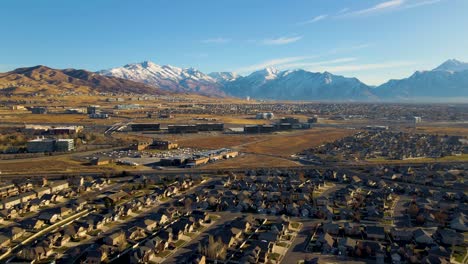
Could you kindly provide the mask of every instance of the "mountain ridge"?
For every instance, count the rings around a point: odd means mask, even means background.
[[[190,92],[213,96],[225,96],[224,92],[220,89],[221,85],[213,78],[193,68],[181,68],[169,65],[159,65],[149,61],[143,61],[145,62],[128,64],[123,66],[99,71],[96,73],[106,76],[110,76],[127,79],[155,86],[168,91],[177,92]]]
[[[0,74],[0,93],[23,94],[30,94],[40,92],[48,94],[59,94],[65,92],[81,92],[86,93],[93,92],[105,92],[128,93],[165,94],[166,92],[156,87],[146,85],[141,83],[119,78],[103,76],[93,72],[79,69],[56,69],[41,65],[30,67],[24,67]]]
[[[320,100],[343,101],[385,101],[418,100],[418,98],[433,98],[437,101],[446,97],[468,99],[468,64],[454,59],[449,59],[432,70],[418,71],[406,78],[388,81],[376,87],[367,85],[356,78],[337,75],[327,72],[312,72],[301,69],[281,71],[272,67],[258,70],[246,76],[242,76],[232,72],[214,72],[206,74],[194,68],[181,68],[169,65],[161,66],[149,61],[127,64],[121,67],[95,72],[73,69],[66,69],[60,70],[41,65],[19,68],[12,71],[0,74],[0,93],[31,93],[40,92],[61,93],[65,91],[76,92],[110,92],[160,94],[168,92],[187,93],[194,93],[218,97],[232,96],[239,97],[249,97],[258,99],[287,100]]]

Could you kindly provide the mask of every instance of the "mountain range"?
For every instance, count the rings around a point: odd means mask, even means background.
[[[167,94],[168,92],[158,88],[138,82],[120,78],[104,76],[90,71],[73,69],[66,69],[62,70],[49,68],[45,66],[40,65],[38,66],[21,68],[5,73],[0,73],[0,94],[10,94],[25,95],[39,93],[49,94],[76,93],[105,92],[114,92],[144,94]]]
[[[107,76],[123,78],[156,86],[162,89],[177,92],[191,92],[214,96],[222,96],[226,95],[238,97],[250,97],[260,99],[293,100],[312,100],[393,101],[427,99],[432,98],[438,100],[445,97],[468,97],[468,63],[450,59],[431,71],[419,71],[407,78],[399,80],[391,80],[377,87],[368,86],[356,78],[351,78],[333,74],[328,72],[319,73],[302,70],[296,70],[280,71],[274,68],[267,68],[256,71],[244,77],[232,72],[216,72],[205,74],[192,68],[184,69],[171,66],[160,66],[151,62],[146,62],[126,65],[122,67],[97,72]]]
[[[168,65],[161,66],[149,61],[147,61],[140,63],[128,64],[122,67],[99,71],[97,73],[106,76],[116,77],[143,83],[166,90],[174,92],[182,92],[197,93],[205,95],[225,96],[224,92],[221,89],[222,84],[215,79],[193,68],[188,68],[184,69]]]
[[[242,76],[231,72],[215,72],[206,74],[193,68],[181,68],[168,65],[161,66],[149,61],[138,63],[128,64],[122,67],[92,72],[84,70],[68,69],[61,70],[39,65],[34,67],[21,68],[5,73],[0,73],[0,93],[21,94],[44,92],[54,94],[66,92],[110,92],[143,94],[192,93],[220,97],[228,96],[278,100],[318,100],[341,101],[440,101],[445,99],[454,98],[466,101],[468,97],[468,64],[451,58],[431,71],[418,71],[407,78],[396,80],[391,80],[377,87],[368,86],[356,78],[351,78],[333,74],[328,72],[319,73],[306,71],[301,69],[281,71],[274,68],[267,68],[256,71],[246,76]]]

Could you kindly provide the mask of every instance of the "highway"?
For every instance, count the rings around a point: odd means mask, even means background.
[[[226,168],[206,169],[202,166],[197,168],[174,168],[159,170],[133,170],[125,171],[126,176],[133,175],[145,175],[149,176],[154,175],[168,175],[195,174],[217,174],[225,172],[242,173],[249,170],[256,170],[260,169],[277,170],[303,171],[315,169],[323,170],[324,169],[366,169],[378,167],[389,166],[395,167],[402,166],[410,166],[414,168],[418,168],[427,166],[427,163],[403,163],[382,164],[378,163],[327,163],[320,165],[304,165],[285,167],[271,167],[267,168],[257,167],[231,168]],[[19,174],[4,173],[0,174],[0,180],[9,180],[16,179],[19,177],[27,178],[44,177],[50,179],[62,179],[79,176],[107,176],[97,168],[95,172],[87,172],[83,173],[73,172],[45,172],[47,173],[36,172],[17,175]],[[465,162],[454,161],[456,162],[450,162],[436,163],[439,164],[466,165]],[[109,177],[117,178],[122,177],[121,173],[115,171],[115,175]]]

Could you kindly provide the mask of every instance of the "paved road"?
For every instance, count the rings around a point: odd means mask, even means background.
[[[405,211],[406,207],[407,208],[404,204],[412,200],[410,196],[404,195],[400,195],[398,200],[396,202],[393,212],[393,222],[396,227],[411,227],[411,222],[409,216]]]
[[[282,263],[289,264],[295,264],[300,260],[305,259],[307,255],[313,255],[310,253],[306,253],[305,250],[308,244],[308,241],[313,233],[315,226],[321,222],[321,220],[309,219],[304,219],[299,221],[304,224],[299,233],[296,237],[294,241],[292,242],[291,246],[283,258]]]

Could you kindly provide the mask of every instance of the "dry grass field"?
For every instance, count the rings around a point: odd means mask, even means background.
[[[293,132],[286,132],[280,133],[266,137],[264,140],[256,142],[252,144],[246,144],[239,149],[244,152],[277,155],[277,156],[288,157],[303,150],[318,146],[324,143],[334,141],[357,132],[354,130],[341,129],[331,128],[316,128],[308,130]]]
[[[466,136],[468,136],[468,127],[442,127],[430,126],[426,126],[424,127],[417,127],[416,130],[417,133],[426,133],[442,135]]]
[[[44,159],[36,160],[22,160],[0,161],[0,169],[4,174],[13,173],[24,173],[28,174],[36,172],[38,173],[45,172],[81,172],[90,171],[91,167],[83,165],[81,163],[70,160],[68,158],[56,157],[49,157]]]

